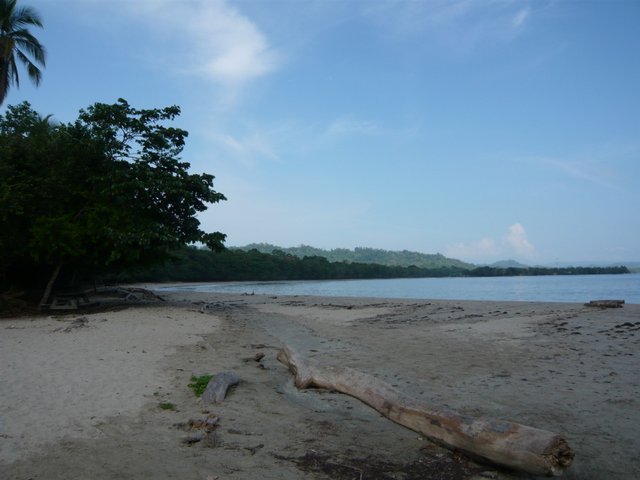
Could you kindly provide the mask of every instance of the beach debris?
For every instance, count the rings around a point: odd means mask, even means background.
[[[391,420],[423,435],[443,446],[513,469],[537,475],[559,476],[572,463],[574,455],[565,438],[558,434],[512,422],[461,415],[445,407],[433,407],[402,393],[386,383],[372,376],[347,367],[323,366],[316,361],[302,356],[286,346],[278,353],[278,360],[293,372],[296,388],[303,389],[313,387],[322,388],[347,394],[364,402]]]
[[[220,420],[218,416],[210,414],[206,417],[197,419],[189,419],[188,426],[192,429],[200,429],[209,432],[215,429],[218,425]]]
[[[295,457],[272,453],[271,455],[277,459],[294,463],[302,472],[318,473],[323,474],[321,478],[360,480],[401,478],[412,479],[470,479],[475,478],[474,474],[480,471],[478,467],[467,462],[460,462],[446,455],[439,453],[419,457],[413,461],[406,462],[399,458],[385,458],[385,455],[375,454],[364,457],[351,455],[349,451],[339,453],[314,450],[310,449],[304,455]]]
[[[589,307],[608,308],[622,308],[625,303],[625,300],[621,300],[592,300],[584,305]]]
[[[182,443],[186,445],[192,445],[201,441],[205,438],[205,433],[200,431],[198,431],[182,439]]]
[[[264,448],[264,444],[260,444],[252,447],[245,447],[243,448],[251,453],[251,455],[255,455],[257,451],[258,451],[263,448]]]
[[[165,301],[165,299],[151,290],[140,287],[109,286],[96,289],[95,293],[106,295],[115,295],[127,301],[133,301],[152,300]],[[93,290],[85,292],[90,294]]]
[[[63,330],[66,334],[72,331],[73,329],[84,328],[89,326],[89,321],[87,317],[79,317],[72,321],[70,325]]]
[[[91,302],[86,292],[76,292],[78,293],[57,294],[53,296],[50,304],[42,304],[41,307],[47,307],[51,310],[76,310],[83,307],[89,307],[96,306],[98,302]]]
[[[65,327],[60,327],[51,331],[53,332],[57,332],[61,331],[65,333],[71,333],[73,330],[83,328],[90,327],[88,317],[79,317],[75,319]]]
[[[181,442],[186,445],[190,446],[201,441],[206,440],[213,446],[217,445],[219,441],[214,431],[219,426],[219,417],[214,414],[209,414],[205,417],[201,418],[192,418],[187,421],[174,424],[175,427],[190,432],[190,434],[182,439]]]
[[[251,362],[255,362],[260,363],[265,356],[264,352],[260,351],[256,352],[254,356],[243,359],[245,363]]]
[[[265,354],[262,352],[257,352],[254,357],[253,359],[255,362],[259,362],[264,358]]]
[[[205,405],[222,402],[225,398],[229,388],[236,385],[240,382],[240,378],[233,372],[228,371],[226,372],[222,372],[216,375],[209,381],[201,398]]]

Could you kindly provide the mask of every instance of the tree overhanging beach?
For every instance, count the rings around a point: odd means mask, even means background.
[[[190,173],[190,164],[180,158],[188,132],[168,124],[181,113],[176,106],[159,109],[135,109],[122,99],[111,105],[98,103],[82,111],[75,122],[60,124],[39,115],[27,102],[10,107],[0,119],[0,290],[40,292],[40,306],[46,306],[57,281],[65,285],[92,281],[98,273],[161,263],[173,249],[198,241],[214,250],[222,249],[225,235],[219,232],[208,233],[201,230],[196,214],[226,197],[213,189],[213,175]]]

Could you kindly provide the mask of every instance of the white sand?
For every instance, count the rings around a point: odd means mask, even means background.
[[[99,427],[108,417],[135,414],[159,392],[170,387],[170,378],[164,371],[164,359],[181,345],[194,344],[203,340],[202,334],[213,333],[219,324],[217,318],[175,308],[145,308],[106,313],[60,317],[59,321],[53,318],[23,319],[0,322],[0,362],[2,369],[0,380],[0,462],[11,462],[62,438],[95,438],[103,435]],[[80,317],[88,319],[86,325],[75,329],[72,321]]]
[[[640,477],[640,368],[640,305],[627,305],[621,309],[598,310],[576,304],[386,300],[370,299],[250,296],[176,293],[172,304],[87,315],[87,326],[66,330],[79,315],[65,316],[61,322],[51,318],[0,320],[0,478],[95,479],[125,478],[266,479],[343,479],[360,478],[445,479],[471,478],[486,469],[501,480],[530,478],[488,466],[481,466],[435,446],[414,432],[399,427],[354,399],[333,393],[295,390],[289,372],[275,360],[277,349],[286,344],[318,360],[345,365],[379,376],[399,389],[436,406],[447,405],[463,413],[514,421],[564,434],[577,455],[566,479],[634,480]],[[180,442],[187,434],[173,425],[203,414],[201,404],[187,387],[191,375],[234,370],[243,380],[224,402],[211,409],[221,420],[213,444],[186,447]],[[158,409],[161,400],[177,404],[177,412]],[[207,313],[199,313],[195,300],[211,302]],[[266,353],[261,364],[250,360],[256,352]]]

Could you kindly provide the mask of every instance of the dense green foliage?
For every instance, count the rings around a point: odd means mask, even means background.
[[[164,265],[113,275],[106,280],[134,282],[135,281],[158,282],[183,281],[188,282],[225,281],[257,281],[396,278],[487,276],[547,275],[589,274],[606,273],[628,273],[627,267],[595,268],[546,268],[504,269],[489,267],[480,267],[470,270],[455,267],[429,268],[389,266],[366,263],[344,262],[330,262],[325,258],[316,256],[300,258],[277,250],[272,254],[263,253],[258,251],[226,250],[218,253],[196,248],[184,248],[174,253],[174,259]]]
[[[188,243],[201,242],[214,249],[222,249],[223,233],[207,234],[200,229],[196,214],[206,209],[207,205],[224,199],[223,195],[213,190],[213,176],[206,174],[189,174],[189,164],[178,159],[187,135],[186,131],[164,125],[179,114],[179,107],[138,111],[120,100],[114,105],[96,104],[81,113],[74,123],[56,125],[41,117],[26,103],[9,107],[5,116],[0,116],[0,292],[8,288],[43,288],[48,278],[50,285],[60,271],[66,279],[79,274],[89,275],[107,269],[120,269],[153,264],[166,258],[169,253]]]
[[[11,84],[19,87],[18,63],[22,63],[26,69],[28,76],[37,86],[41,80],[41,71],[39,67],[44,67],[46,62],[46,50],[35,37],[29,32],[28,27],[42,27],[42,22],[37,12],[30,7],[17,7],[17,0],[0,0],[0,105],[4,102]]]
[[[624,266],[596,267],[527,267],[521,268],[511,267],[505,268],[486,266],[478,267],[466,272],[465,276],[476,277],[513,276],[530,276],[553,275],[582,275],[605,274],[623,274],[630,273],[630,270]]]
[[[380,249],[358,247],[352,250],[348,249],[338,249],[326,250],[304,245],[296,247],[284,248],[265,243],[260,243],[239,247],[243,251],[256,250],[263,253],[272,253],[277,250],[300,258],[317,256],[326,258],[329,262],[345,262],[368,263],[390,266],[402,266],[406,267],[413,266],[421,268],[432,269],[452,268],[457,269],[470,269],[475,266],[456,259],[448,258],[440,254],[427,254],[405,250],[401,251],[391,251]]]

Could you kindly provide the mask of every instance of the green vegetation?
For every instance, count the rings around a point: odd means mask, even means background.
[[[518,268],[514,267],[504,268],[484,266],[485,267],[478,267],[466,273],[465,276],[476,277],[516,276],[530,276],[553,275],[583,275],[606,274],[626,274],[631,272],[626,266],[596,267],[530,267]]]
[[[159,408],[163,410],[167,410],[174,411],[176,410],[176,405],[170,402],[163,402],[159,404]]]
[[[204,375],[200,376],[192,376],[191,381],[188,385],[194,392],[197,397],[199,397],[203,394],[205,390],[207,385],[213,376],[214,375]]]
[[[539,267],[517,268],[478,267],[471,269],[466,269],[455,267],[429,268],[389,266],[368,263],[330,262],[325,258],[316,256],[300,258],[277,250],[272,254],[262,253],[258,251],[228,250],[216,252],[190,247],[185,247],[173,253],[173,259],[162,265],[158,265],[151,268],[131,270],[106,277],[105,281],[132,282],[138,281],[151,282],[190,281],[195,282],[220,281],[258,281],[396,278],[441,277],[539,275],[558,275],[612,273],[628,273],[627,267],[614,267],[606,268],[598,267],[544,268]]]
[[[27,28],[33,26],[42,27],[42,22],[38,13],[32,7],[17,7],[17,0],[0,0],[0,106],[4,102],[11,84],[19,88],[19,76],[17,64],[22,63],[26,69],[29,77],[35,85],[39,85],[42,75],[39,66],[44,68],[46,61],[46,50]]]
[[[369,263],[388,266],[415,267],[429,269],[453,268],[458,269],[472,269],[474,265],[467,263],[438,254],[427,254],[405,250],[401,251],[391,251],[380,249],[358,247],[352,250],[348,249],[340,249],[326,250],[304,245],[296,247],[284,248],[265,243],[257,243],[238,248],[244,251],[256,250],[262,253],[271,253],[280,252],[300,258],[309,257],[322,257],[331,262],[344,262]]]
[[[0,117],[0,292],[10,290],[43,291],[41,305],[45,304],[55,283],[67,285],[93,279],[98,273],[152,265],[167,258],[170,252],[190,243],[200,242],[215,250],[223,249],[224,234],[206,233],[200,229],[196,214],[206,209],[208,205],[226,199],[213,189],[213,176],[208,174],[189,174],[190,164],[179,160],[188,132],[166,125],[180,114],[180,109],[175,106],[161,109],[137,110],[121,99],[114,105],[98,103],[81,112],[77,120],[68,124],[54,124],[38,115],[28,103],[8,107],[6,115]]]

